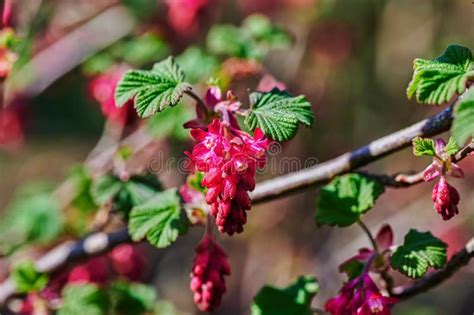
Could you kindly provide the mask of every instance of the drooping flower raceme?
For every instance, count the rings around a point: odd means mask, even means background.
[[[436,155],[433,159],[433,161],[425,170],[423,175],[424,181],[431,181],[439,177],[438,183],[433,187],[432,196],[435,210],[441,215],[444,220],[449,220],[457,214],[459,213],[458,206],[460,200],[460,196],[457,190],[449,184],[446,178],[448,176],[459,178],[464,176],[462,169],[455,163],[451,160],[451,156],[446,151],[446,143],[441,139],[436,139],[435,146]]]
[[[221,233],[227,232],[230,236],[235,233],[241,233],[246,222],[246,210],[250,210],[251,202],[248,192],[253,190],[255,186],[255,175],[257,168],[265,166],[265,153],[268,146],[268,141],[260,129],[256,129],[253,137],[245,132],[233,127],[227,122],[221,123],[218,119],[214,119],[208,126],[207,131],[200,129],[193,129],[190,134],[198,142],[194,147],[190,155],[196,170],[206,173],[201,184],[207,188],[206,201],[210,206],[210,212],[215,217],[218,228]]]
[[[224,275],[230,275],[230,267],[226,255],[220,246],[214,240],[211,235],[206,234],[196,248],[196,255],[191,274],[191,280],[190,287],[194,294],[194,300],[198,307],[202,311],[211,311],[220,305],[222,297],[226,290]]]
[[[328,300],[325,305],[325,310],[333,315],[390,315],[390,305],[396,303],[397,299],[384,296],[380,293],[380,291],[368,273],[363,273],[362,275],[346,283],[341,289],[338,295]]]

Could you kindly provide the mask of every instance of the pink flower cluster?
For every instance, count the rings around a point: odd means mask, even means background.
[[[220,246],[213,240],[212,236],[206,234],[196,248],[196,255],[191,274],[191,280],[190,287],[194,294],[194,300],[200,310],[209,312],[220,305],[222,297],[226,290],[224,275],[230,275],[230,267],[226,255]]]
[[[200,129],[193,129],[190,134],[198,142],[194,147],[190,155],[196,170],[206,173],[201,184],[208,189],[205,200],[210,206],[210,212],[216,219],[216,224],[221,233],[227,232],[230,236],[235,233],[241,233],[246,222],[246,210],[250,210],[251,202],[248,192],[253,190],[255,186],[255,177],[256,169],[265,165],[265,155],[268,145],[268,141],[260,129],[256,129],[253,137],[239,129],[232,127],[226,122],[221,122],[215,118],[208,126],[207,131]]]
[[[380,292],[380,291],[368,273],[363,273],[362,275],[346,283],[342,288],[337,296],[328,300],[325,305],[325,310],[333,315],[371,315],[375,314],[380,315],[390,315],[390,306],[398,301],[396,299],[384,296]]]
[[[460,196],[457,190],[447,182],[446,178],[448,175],[456,178],[463,178],[464,174],[461,168],[456,163],[452,162],[451,157],[446,152],[446,143],[441,139],[436,139],[435,146],[436,155],[433,159],[433,161],[425,170],[423,176],[425,181],[431,181],[439,177],[438,183],[433,187],[432,196],[435,210],[442,216],[443,220],[449,220],[457,214],[459,213],[458,206],[460,200]]]

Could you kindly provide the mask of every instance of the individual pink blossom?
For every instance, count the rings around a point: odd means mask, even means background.
[[[184,202],[183,207],[187,214],[188,218],[192,224],[205,224],[207,216],[209,212],[209,205],[205,201],[205,197],[202,191],[198,191],[187,182],[180,187],[179,192]]]
[[[446,145],[445,141],[441,139],[437,139],[435,142],[435,151],[436,155],[433,159],[433,161],[425,170],[423,174],[424,181],[431,181],[439,177],[438,183],[433,187],[432,196],[435,210],[442,216],[443,220],[449,220],[457,214],[459,213],[458,206],[460,200],[460,196],[457,190],[447,182],[447,176],[458,178],[463,178],[464,174],[461,168],[457,164],[453,162],[451,157],[446,152]]]
[[[230,267],[225,253],[221,247],[215,242],[211,235],[206,234],[196,248],[196,254],[192,269],[190,287],[194,294],[194,301],[200,310],[210,312],[221,304],[222,297],[226,290],[226,286],[224,276],[230,275]]]
[[[209,4],[210,0],[167,0],[166,2],[168,6],[168,19],[170,24],[175,31],[182,34],[187,35],[193,34],[197,31],[198,25],[198,19],[199,15]]]
[[[265,153],[268,146],[268,141],[260,129],[256,129],[253,137],[245,132],[231,126],[228,122],[221,123],[218,119],[214,119],[209,125],[207,131],[200,129],[193,129],[190,134],[198,142],[189,155],[195,166],[195,170],[206,173],[201,184],[207,188],[205,202],[210,205],[210,212],[215,218],[219,231],[231,234],[243,232],[243,226],[246,222],[246,211],[252,208],[248,192],[253,190],[255,186],[255,177],[256,169],[265,165]]]
[[[458,165],[452,161],[450,156],[448,156],[445,150],[446,144],[443,139],[436,139],[435,144],[435,149],[436,155],[433,159],[433,161],[425,170],[423,174],[424,181],[431,181],[443,175],[448,175],[457,178],[463,178],[464,176],[462,169]]]
[[[388,224],[384,224],[379,230],[374,238],[377,249],[380,254],[374,261],[371,267],[373,271],[380,271],[380,269],[385,269],[388,265],[387,255],[390,250],[390,248],[393,244],[393,239],[394,237],[392,228]],[[343,262],[339,267],[339,272],[345,272],[352,262],[356,261],[365,264],[369,261],[372,256],[378,253],[374,249],[370,249],[365,247],[360,249],[357,254]]]
[[[256,89],[257,91],[264,92],[269,92],[273,89],[276,88],[282,91],[286,90],[286,86],[284,83],[279,81],[274,77],[270,74],[265,74],[260,80]]]
[[[125,244],[121,244],[113,249],[108,255],[113,269],[117,274],[129,280],[134,281],[138,281],[142,279],[145,266],[145,258],[139,246],[135,245]]]
[[[91,283],[102,284],[106,283],[109,277],[109,271],[106,258],[101,256],[99,257],[95,257],[90,259],[86,262],[82,264],[78,265],[71,269],[68,276],[67,281],[69,283]]]
[[[370,315],[377,314],[390,315],[390,306],[397,302],[397,299],[383,296],[378,288],[368,273],[363,273],[362,275],[346,283],[341,289],[338,295],[328,300],[325,304],[325,310],[333,315]]]
[[[131,115],[134,115],[131,101],[119,108],[116,105],[114,97],[115,90],[119,81],[127,69],[123,67],[118,68],[113,68],[104,73],[99,75],[91,80],[89,84],[89,89],[92,96],[100,105],[103,115],[109,120],[119,125],[123,125],[126,124]]]
[[[434,207],[437,212],[442,216],[443,220],[449,220],[454,216],[459,213],[458,204],[460,200],[460,196],[457,190],[447,182],[445,176],[441,176],[439,181],[434,187],[432,193],[432,199],[434,203]]]

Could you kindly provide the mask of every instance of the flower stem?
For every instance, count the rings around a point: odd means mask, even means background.
[[[185,93],[196,101],[198,106],[199,106],[206,115],[206,117],[210,117],[210,113],[204,101],[191,89],[192,90],[187,90]]]
[[[367,226],[366,226],[359,218],[357,222],[358,224],[368,237],[374,249],[378,254],[379,252],[379,250],[376,242],[373,236]]]

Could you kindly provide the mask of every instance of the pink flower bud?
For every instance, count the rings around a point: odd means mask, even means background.
[[[459,213],[457,206],[460,200],[460,196],[457,190],[447,182],[446,177],[442,176],[439,181],[434,187],[432,193],[432,199],[434,203],[434,207],[437,212],[441,215],[444,220],[449,220],[454,216]]]

